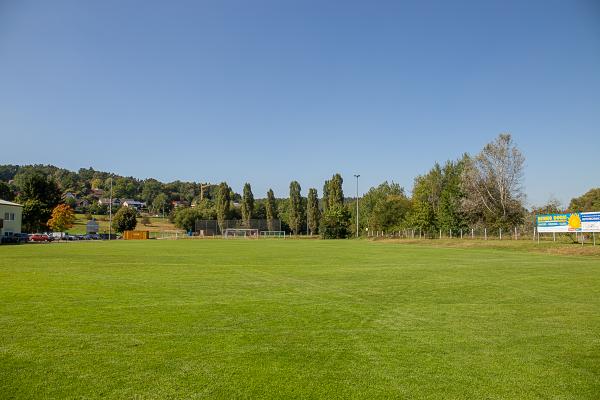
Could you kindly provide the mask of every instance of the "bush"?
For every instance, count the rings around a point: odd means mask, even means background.
[[[195,208],[184,207],[180,207],[174,210],[173,216],[174,214],[173,222],[176,227],[183,229],[187,231],[194,230],[195,226],[195,221],[203,218],[202,211]]]
[[[121,207],[113,217],[112,226],[115,231],[121,233],[128,230],[134,230],[137,224],[137,212],[135,209],[127,207]]]
[[[351,214],[345,206],[335,206],[328,209],[323,213],[319,230],[319,231],[323,239],[336,239],[347,238],[350,234],[350,224]]]

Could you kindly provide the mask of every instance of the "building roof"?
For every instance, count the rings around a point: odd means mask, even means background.
[[[20,204],[15,203],[8,201],[0,199],[0,205],[16,206],[21,207],[23,206]]]

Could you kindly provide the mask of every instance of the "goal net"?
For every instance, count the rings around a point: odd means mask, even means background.
[[[248,238],[257,239],[259,236],[259,229],[246,229],[230,228],[226,228],[223,233],[223,237],[227,239],[230,238]]]
[[[266,238],[285,238],[285,231],[261,231],[260,233],[261,237]]]

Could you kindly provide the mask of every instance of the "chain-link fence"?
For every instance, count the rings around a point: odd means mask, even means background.
[[[220,225],[218,220],[196,220],[195,225],[195,236],[213,236],[222,235],[226,229],[256,229],[260,232],[265,231],[282,231],[282,224],[280,219],[274,219],[270,220],[264,219],[250,219],[249,221],[239,220],[225,220]]]

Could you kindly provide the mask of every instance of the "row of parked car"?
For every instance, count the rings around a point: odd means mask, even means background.
[[[1,237],[0,243],[5,244],[16,244],[32,242],[41,242],[64,241],[93,240],[105,240],[109,239],[109,234],[96,234],[74,235],[62,232],[53,232],[51,233],[35,233],[31,234],[23,233],[15,233],[11,235]],[[113,234],[112,239],[119,239],[120,237]]]

